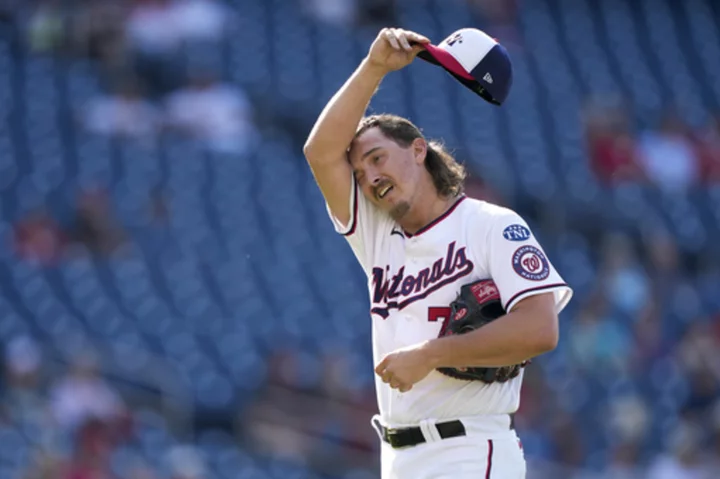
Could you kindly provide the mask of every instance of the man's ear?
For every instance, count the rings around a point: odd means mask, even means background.
[[[417,138],[413,140],[412,146],[414,157],[417,164],[423,164],[426,158],[428,145],[424,138]]]

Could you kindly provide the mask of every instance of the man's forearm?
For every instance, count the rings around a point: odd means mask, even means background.
[[[553,349],[557,340],[557,330],[553,318],[543,318],[532,315],[532,310],[519,310],[510,313],[469,333],[433,339],[423,346],[429,361],[435,367],[498,367],[516,364]]]
[[[328,103],[320,115],[313,128],[305,145],[305,150],[309,157],[334,157],[345,152],[354,137],[357,127],[365,112],[385,73],[383,69],[373,66],[366,58]]]

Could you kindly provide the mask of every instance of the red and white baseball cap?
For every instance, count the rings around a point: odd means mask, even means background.
[[[427,44],[423,45],[425,49],[418,54],[419,58],[442,67],[467,87],[487,101],[496,105],[501,105],[507,97],[511,88],[513,75],[512,64],[507,50],[495,39],[480,30],[472,28],[466,28],[455,31],[438,45]]]

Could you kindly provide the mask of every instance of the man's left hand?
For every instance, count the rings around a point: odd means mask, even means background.
[[[382,378],[383,382],[389,384],[391,388],[397,389],[401,392],[406,392],[410,390],[414,384],[425,378],[433,369],[433,368],[424,349],[425,343],[419,344],[400,349],[385,356],[375,368],[375,372]]]

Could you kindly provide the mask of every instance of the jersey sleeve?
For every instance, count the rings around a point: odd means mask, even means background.
[[[367,271],[372,268],[372,261],[376,239],[380,229],[388,223],[388,218],[364,197],[353,175],[350,196],[350,218],[347,224],[344,224],[334,216],[328,204],[326,202],[326,210],[333,224],[335,231],[346,239],[362,267]]]
[[[573,292],[556,270],[526,223],[520,216],[510,209],[493,218],[488,231],[486,258],[486,265],[491,277],[498,287],[505,310],[509,311],[521,300],[534,295],[550,292],[554,293],[556,308],[558,313],[566,306],[572,296]]]

